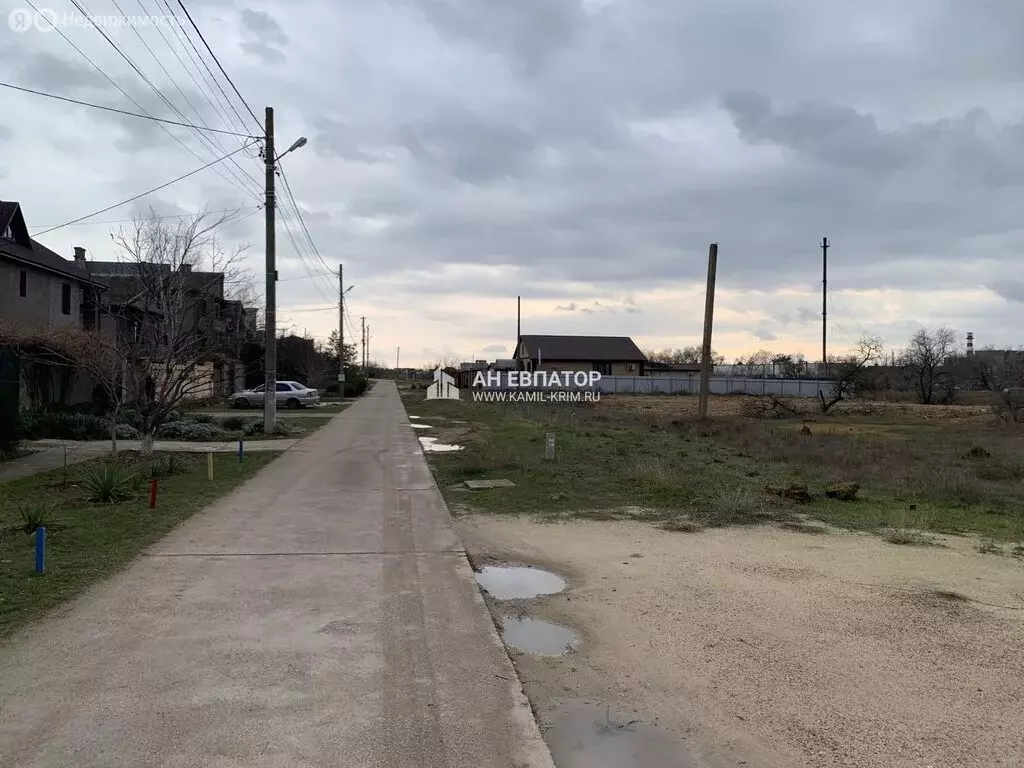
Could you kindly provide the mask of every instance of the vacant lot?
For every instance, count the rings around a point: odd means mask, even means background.
[[[484,404],[422,400],[419,393],[407,394],[408,408],[434,427],[421,433],[463,445],[464,450],[434,458],[434,466],[443,487],[471,479],[506,478],[518,483],[516,493],[453,496],[457,510],[537,514],[552,519],[642,519],[678,530],[771,521],[792,525],[813,519],[849,529],[870,530],[904,543],[928,543],[930,534],[976,534],[989,551],[1024,555],[1024,429],[1006,429],[981,408],[852,403],[825,417],[808,408],[810,418],[763,419],[737,415],[752,398],[717,398],[712,404],[713,413],[730,413],[703,423],[694,418],[694,397],[607,397],[592,407]],[[856,501],[841,501],[823,493],[835,483],[857,483],[860,487]],[[809,498],[800,503],[767,491],[794,484],[806,485]],[[556,460],[545,461],[545,435],[556,434]]]
[[[420,434],[464,446],[464,450],[430,457],[474,562],[515,561],[554,568],[570,581],[566,593],[515,605],[515,611],[566,624],[584,635],[581,650],[554,660],[513,653],[530,698],[546,722],[565,700],[597,702],[667,730],[687,743],[701,766],[912,768],[1024,764],[1024,557],[1024,433],[999,427],[985,410],[848,402],[827,417],[813,411],[813,403],[786,403],[806,412],[784,418],[749,418],[751,398],[715,398],[710,422],[696,422],[693,397],[610,397],[589,408],[430,402],[411,392],[406,401]],[[516,488],[473,492],[458,488],[463,479],[512,479]],[[856,500],[829,499],[823,491],[836,482],[860,484]],[[797,502],[765,490],[803,484],[810,498]],[[545,435],[556,434],[556,460],[544,460]]]

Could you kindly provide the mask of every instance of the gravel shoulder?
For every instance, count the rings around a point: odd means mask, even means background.
[[[619,708],[684,740],[701,766],[910,768],[1024,766],[1024,566],[1019,559],[978,554],[971,539],[945,538],[943,547],[915,548],[895,546],[873,536],[855,533],[813,535],[763,527],[714,530],[693,534],[669,533],[640,523],[580,521],[556,524],[531,522],[526,518],[471,515],[459,519],[460,533],[476,564],[505,559],[551,567],[570,580],[567,592],[533,601],[517,609],[570,626],[584,636],[581,650],[555,660],[512,653],[533,705],[544,723],[567,701],[584,701]]]

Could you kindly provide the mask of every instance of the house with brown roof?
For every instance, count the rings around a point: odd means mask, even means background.
[[[522,335],[516,347],[514,357],[522,370],[537,371],[595,371],[605,375],[644,376],[647,361],[645,356],[630,337],[595,336]]]

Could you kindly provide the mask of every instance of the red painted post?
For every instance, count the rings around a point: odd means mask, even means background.
[[[155,509],[156,505],[157,498],[158,478],[152,478],[150,482],[150,491],[149,506],[150,510]]]

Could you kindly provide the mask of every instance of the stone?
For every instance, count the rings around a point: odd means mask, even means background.
[[[767,486],[765,490],[769,493],[776,496],[799,503],[805,503],[810,501],[811,497],[806,484],[793,484],[782,486]]]
[[[861,486],[857,483],[853,482],[845,482],[843,483],[836,483],[831,485],[826,488],[825,493],[826,497],[833,498],[845,501],[854,501]]]

